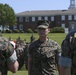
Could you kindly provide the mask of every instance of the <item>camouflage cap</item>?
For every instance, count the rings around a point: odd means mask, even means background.
[[[50,22],[46,20],[39,20],[37,24],[38,27],[36,28],[45,28],[45,29],[49,27]]]

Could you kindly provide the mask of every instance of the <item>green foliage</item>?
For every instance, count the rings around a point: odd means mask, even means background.
[[[20,33],[24,33],[24,31],[22,30],[20,30]]]
[[[34,33],[37,33],[39,31],[36,29],[35,28]]]
[[[0,25],[2,25],[6,24],[5,19],[6,19],[6,15],[4,5],[2,4],[0,4]]]
[[[6,30],[5,33],[12,33],[12,30]]]
[[[10,25],[8,26],[16,24],[16,18],[13,8],[11,7],[7,4],[1,4],[0,2],[0,25],[4,26],[3,27],[4,30],[5,25]]]
[[[27,32],[28,33],[33,33],[32,29],[28,29]]]
[[[32,33],[28,33],[30,34],[26,33],[28,34],[22,33],[13,34],[15,33],[8,33],[10,34],[3,33],[2,35],[7,38],[9,38],[11,36],[13,40],[16,40],[19,35],[21,38],[21,39],[25,39],[26,37],[26,41],[29,42],[30,42],[30,38],[29,38],[32,34]],[[66,35],[65,33],[50,33],[49,32],[48,37],[58,42],[59,44],[60,46],[62,42]],[[21,70],[22,71],[17,71],[16,73],[8,72],[8,75],[28,75],[28,71],[26,70],[25,65],[24,65]],[[38,39],[38,34],[37,33],[33,33],[33,35],[34,35],[36,40]]]
[[[30,42],[30,35],[31,37],[32,33],[27,34],[29,33],[24,34],[26,33],[11,33],[5,34],[7,33],[2,33],[3,36],[7,38],[9,38],[11,36],[12,39],[15,40],[18,38],[19,35],[22,40],[26,39],[26,42]],[[62,40],[65,38],[66,34],[64,33],[50,33],[49,32],[48,37],[56,41],[61,45]],[[37,33],[33,33],[33,34],[35,38],[35,40],[39,38],[39,37]]]
[[[28,71],[18,71],[15,73],[13,73],[9,71],[8,74],[9,75],[28,75]]]
[[[13,8],[11,7],[7,4],[4,5],[6,16],[6,25],[12,25],[16,24],[16,18]]]
[[[53,28],[52,28],[50,32],[53,33],[64,33],[64,28],[60,27],[55,27]]]
[[[19,33],[19,30],[17,29],[12,31],[15,33]]]

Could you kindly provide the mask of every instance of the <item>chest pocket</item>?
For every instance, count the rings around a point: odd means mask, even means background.
[[[49,46],[44,46],[46,47],[41,48],[41,54],[46,55],[47,58],[51,57],[55,55],[55,51],[57,48]]]

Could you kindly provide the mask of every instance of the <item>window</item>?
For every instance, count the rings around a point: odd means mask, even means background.
[[[19,25],[19,30],[23,30],[23,25],[21,25],[23,24]]]
[[[32,17],[32,21],[35,21],[35,17]]]
[[[74,4],[74,0],[72,0],[72,4]]]
[[[72,20],[72,15],[68,15],[68,20]]]
[[[43,18],[46,20],[48,20],[48,17]]]
[[[29,17],[25,17],[25,21],[28,22],[29,22]]]
[[[52,16],[51,19],[51,21],[54,21],[54,16]]]
[[[23,22],[23,17],[19,17],[19,22]]]
[[[65,20],[65,16],[63,14],[61,17],[61,20]]]
[[[61,24],[61,27],[65,28],[65,24],[63,24],[65,23]]]
[[[76,20],[76,15],[74,15],[74,20]]]
[[[38,17],[38,20],[41,20],[41,17]]]
[[[17,29],[17,25],[14,25],[13,28],[13,30],[16,30]]]

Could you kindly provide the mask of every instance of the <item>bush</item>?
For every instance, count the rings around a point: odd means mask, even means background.
[[[50,32],[53,33],[64,33],[64,28],[60,27],[55,27],[53,28],[52,28]]]
[[[5,33],[12,33],[12,30],[5,30]]]
[[[33,32],[30,28],[29,30],[28,28],[27,33],[33,33]]]
[[[24,33],[24,31],[22,30],[20,30],[20,33]]]
[[[12,31],[15,33],[19,33],[19,30],[17,29]]]
[[[34,33],[37,33],[39,31],[36,29],[35,28]]]

